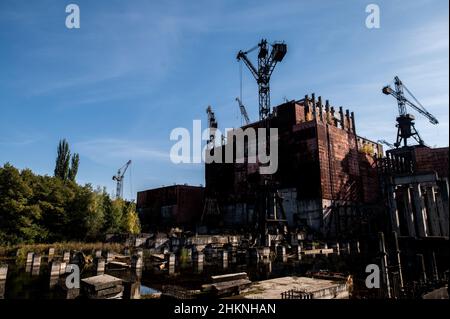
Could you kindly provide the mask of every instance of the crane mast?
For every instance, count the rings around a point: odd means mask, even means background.
[[[384,94],[393,96],[397,101],[399,115],[396,120],[398,129],[396,142],[393,144],[397,148],[401,146],[407,147],[409,138],[413,138],[421,145],[426,145],[416,129],[414,121],[415,119],[414,115],[407,113],[407,105],[428,119],[431,123],[435,125],[439,123],[437,119],[423,107],[423,106],[407,88],[397,75],[394,79],[395,90],[389,86],[385,86],[382,90]],[[405,97],[405,90],[414,101],[413,103]]]
[[[131,163],[131,160],[129,160],[125,165],[118,169],[117,174],[111,178],[117,182],[116,187],[116,198],[118,199],[123,197],[123,182],[125,174],[127,170]]]
[[[272,49],[269,55],[269,50],[267,40],[262,39],[260,43],[255,47],[245,52],[239,51],[237,55],[237,61],[243,61],[252,74],[258,84],[259,98],[259,111],[260,121],[268,117],[270,113],[270,79],[275,67],[277,63],[282,61],[287,51],[287,46],[283,43],[276,43],[272,44]],[[256,68],[248,58],[247,54],[258,48],[259,46],[258,61],[258,68]]]
[[[238,102],[241,114],[244,120],[246,126],[247,125],[250,123],[250,120],[247,112],[245,107],[239,97],[237,97],[236,100]]]

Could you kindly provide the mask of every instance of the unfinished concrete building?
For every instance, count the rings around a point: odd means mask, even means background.
[[[341,107],[337,109],[331,106],[327,100],[324,104],[320,96],[317,100],[314,95],[297,101],[290,101],[276,107],[269,118],[242,127],[242,129],[271,127],[278,129],[278,171],[272,176],[260,175],[259,164],[248,161],[247,142],[244,163],[211,163],[205,165],[206,190],[205,195],[210,201],[217,201],[223,228],[253,229],[262,223],[261,216],[266,216],[266,222],[283,222],[288,229],[305,229],[308,233],[318,237],[350,237],[369,231],[370,219],[379,212],[381,195],[378,180],[375,160],[382,155],[382,148],[379,144],[358,136],[354,114]],[[260,205],[267,191],[276,194],[272,207]],[[235,132],[228,132],[227,143],[235,143]],[[225,154],[225,144],[211,151],[216,152],[219,148]],[[268,180],[270,180],[271,190],[267,189]]]

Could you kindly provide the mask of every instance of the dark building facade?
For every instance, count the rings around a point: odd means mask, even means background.
[[[203,205],[204,187],[191,186],[187,185],[175,185],[138,192],[137,197],[137,210],[143,229],[148,230],[176,227],[182,227],[186,229],[194,228],[200,219],[203,211]]]

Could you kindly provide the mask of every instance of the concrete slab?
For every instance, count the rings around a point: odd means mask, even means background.
[[[100,275],[87,278],[81,280],[84,284],[88,286],[91,290],[97,291],[110,288],[122,284],[122,280],[119,278],[105,274],[101,275]]]
[[[308,293],[312,293],[314,299],[348,299],[349,295],[348,288],[345,282],[341,281],[328,280],[305,277],[287,276],[289,277],[276,278],[252,283],[250,287],[242,291],[240,296],[246,299],[281,299],[281,293],[291,290],[300,290]]]

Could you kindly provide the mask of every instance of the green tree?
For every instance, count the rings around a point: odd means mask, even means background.
[[[122,230],[126,233],[132,234],[136,234],[140,233],[141,227],[140,229],[140,224],[138,216],[136,212],[136,206],[134,202],[130,202],[125,205],[123,215],[122,226]]]
[[[68,177],[71,181],[75,182],[77,173],[78,172],[79,162],[79,155],[78,153],[74,153],[71,159],[71,167],[69,168]]]
[[[54,176],[59,178],[65,181],[68,178],[69,170],[70,154],[69,145],[66,139],[64,139],[59,142],[57,150],[57,155],[55,168],[54,172]]]

